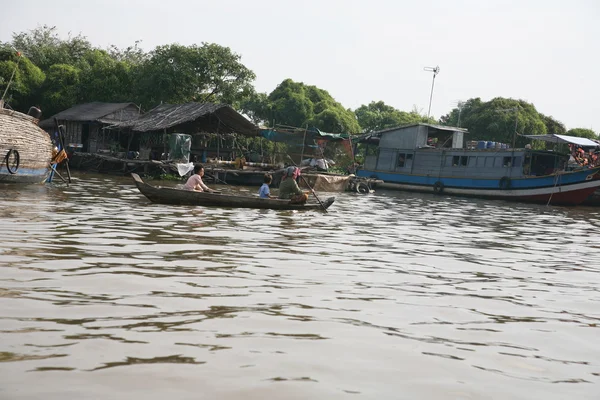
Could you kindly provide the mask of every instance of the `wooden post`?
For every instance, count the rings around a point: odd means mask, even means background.
[[[298,164],[299,165],[301,165],[303,160],[304,152],[305,143],[307,131],[307,126],[309,125],[306,125],[303,138],[301,154],[300,160]]]

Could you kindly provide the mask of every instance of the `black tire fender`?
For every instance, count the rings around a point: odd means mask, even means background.
[[[505,176],[501,178],[499,182],[499,188],[505,190],[510,189],[512,185],[512,183],[510,178],[506,176]]]
[[[20,162],[20,156],[19,152],[15,149],[10,149],[5,156],[5,162],[7,169],[10,174],[16,174],[19,168]],[[11,155],[13,159],[12,163],[11,161]]]
[[[434,193],[439,194],[443,193],[444,189],[444,185],[443,182],[439,181],[438,181],[434,183],[433,187]]]
[[[370,189],[368,184],[364,182],[358,182],[356,185],[356,192],[363,194],[365,194],[370,193]]]

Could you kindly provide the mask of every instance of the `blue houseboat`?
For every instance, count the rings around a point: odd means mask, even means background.
[[[543,150],[515,149],[503,144],[491,142],[470,142],[476,145],[465,145],[464,140],[467,130],[460,128],[427,124],[417,124],[387,129],[364,136],[359,142],[366,144],[365,162],[356,176],[381,180],[385,183],[376,185],[381,188],[429,192],[457,195],[543,203],[573,205],[583,203],[600,185],[600,167],[567,170],[569,154]]]

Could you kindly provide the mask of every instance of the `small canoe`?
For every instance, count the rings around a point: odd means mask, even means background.
[[[135,184],[140,192],[152,202],[161,204],[180,205],[207,206],[219,207],[250,208],[284,210],[321,210],[326,209],[332,205],[336,197],[331,197],[324,201],[322,206],[317,203],[295,204],[290,204],[289,200],[273,199],[267,199],[258,197],[234,195],[228,194],[191,191],[179,189],[163,187],[156,187],[143,182],[139,175],[132,173]]]

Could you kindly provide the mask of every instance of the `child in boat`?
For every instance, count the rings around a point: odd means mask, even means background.
[[[300,175],[300,171],[296,166],[291,166],[286,169],[286,171],[282,177],[282,181],[279,187],[279,199],[290,199],[290,203],[299,204],[304,204],[308,199],[308,194],[303,192],[299,187],[296,181],[297,177]]]
[[[197,191],[216,192],[209,188],[204,184],[202,180],[202,176],[204,176],[204,169],[203,165],[199,164],[194,167],[194,173],[187,181],[184,187],[187,190],[193,191]]]
[[[265,174],[264,177],[264,182],[259,191],[259,196],[262,198],[274,198],[274,196],[271,196],[270,193],[269,185],[271,184],[272,180],[272,176],[269,174]]]

